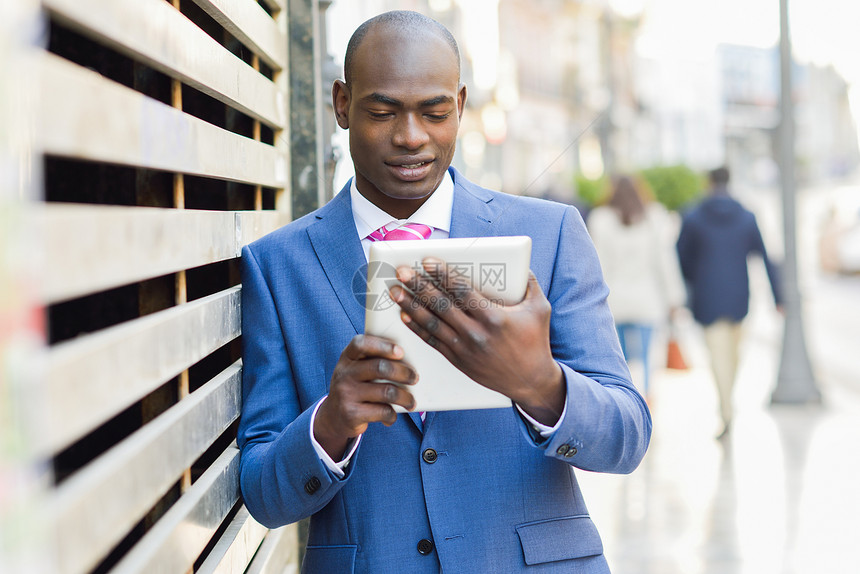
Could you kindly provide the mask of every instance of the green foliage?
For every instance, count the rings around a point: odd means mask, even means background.
[[[696,198],[702,191],[704,182],[701,176],[686,166],[677,165],[675,166],[659,166],[642,170],[639,174],[651,189],[655,199],[671,210],[677,210]]]
[[[654,199],[664,205],[667,209],[674,210],[681,208],[699,196],[704,188],[705,182],[702,176],[684,165],[660,166],[648,168],[632,174],[641,183],[646,187],[646,193],[650,192]],[[611,192],[611,185],[608,177],[604,176],[596,180],[589,179],[578,173],[575,177],[577,193],[581,201],[591,206],[597,205],[607,200]]]
[[[610,189],[608,180],[605,176],[595,180],[589,179],[578,173],[575,177],[575,183],[578,197],[585,203],[592,206],[602,202],[608,196]]]

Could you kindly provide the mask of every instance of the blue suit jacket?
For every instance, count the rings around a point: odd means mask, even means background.
[[[352,337],[363,331],[364,309],[352,293],[353,274],[366,263],[355,229],[347,187],[327,205],[244,248],[242,257],[244,374],[243,409],[238,439],[241,450],[241,485],[246,505],[254,517],[271,528],[312,516],[303,573],[436,573],[455,574],[530,572],[608,572],[599,536],[588,514],[572,467],[625,474],[635,469],[647,449],[651,428],[649,409],[634,388],[618,344],[597,258],[578,212],[569,206],[492,192],[473,185],[452,169],[455,187],[451,237],[529,235],[533,240],[532,268],[552,305],[551,344],[567,380],[568,407],[560,428],[549,440],[536,440],[514,408],[428,413],[422,432],[413,415],[400,415],[393,427],[371,424],[342,479],[335,477],[317,457],[309,437],[312,408],[326,394],[335,364]],[[432,448],[439,454],[433,463],[424,462],[421,452]],[[417,550],[420,540],[433,541],[434,548],[424,555]]]

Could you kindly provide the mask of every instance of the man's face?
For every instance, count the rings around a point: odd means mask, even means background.
[[[459,85],[456,56],[448,44],[432,32],[404,33],[378,26],[368,32],[354,57],[351,85],[348,90],[340,81],[333,88],[333,98],[338,124],[349,131],[350,149],[356,172],[356,188],[370,201],[393,216],[400,218],[408,217],[428,198],[440,183],[453,158],[457,134],[466,96],[465,87]]]

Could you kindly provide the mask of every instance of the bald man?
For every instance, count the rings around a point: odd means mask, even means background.
[[[574,468],[628,474],[642,461],[651,436],[649,410],[631,382],[606,302],[607,292],[595,253],[578,212],[569,206],[489,191],[469,182],[450,166],[466,98],[456,41],[444,26],[418,13],[398,11],[382,14],[360,25],[348,44],[343,81],[335,81],[332,94],[337,123],[348,131],[356,176],[325,206],[243,249],[243,409],[238,440],[241,451],[241,486],[247,508],[265,526],[276,527],[311,516],[303,573],[423,573],[608,572],[601,541],[578,488]],[[483,297],[474,291],[445,292],[445,262],[427,260],[426,276],[402,267],[397,276],[408,289],[393,286],[390,295],[401,306],[403,322],[472,379],[511,398],[511,408],[396,414],[394,404],[413,411],[415,402],[408,390],[418,377],[394,342],[363,334],[364,309],[350,290],[354,274],[366,264],[372,234],[407,224],[418,224],[433,238],[529,235],[533,241],[532,270],[525,299],[515,306],[473,305]]]

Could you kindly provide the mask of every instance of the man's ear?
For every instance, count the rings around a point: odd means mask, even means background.
[[[332,89],[332,101],[337,123],[343,129],[349,129],[349,108],[350,96],[348,88],[342,80],[335,80]]]
[[[467,96],[466,84],[462,83],[461,82],[457,98],[458,114],[459,119],[462,119],[464,109]]]

